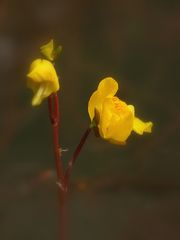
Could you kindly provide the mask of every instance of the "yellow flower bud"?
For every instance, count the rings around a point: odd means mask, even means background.
[[[115,95],[118,89],[118,84],[113,78],[109,77],[104,79],[100,82],[96,91],[92,95],[89,100],[88,107],[88,111],[91,121],[95,121],[97,125],[99,132],[100,136],[104,139],[112,143],[117,144],[125,144],[126,140],[131,135],[132,130],[141,135],[144,132],[151,132],[152,122],[144,122],[135,117],[134,105],[128,105],[117,97],[113,95]]]
[[[49,40],[51,41],[46,44],[42,46],[41,46],[40,50],[41,52],[48,60],[53,61],[54,59],[53,52],[54,54],[54,42],[53,40]]]
[[[39,105],[42,101],[53,93],[57,92],[59,89],[59,83],[56,71],[53,65],[50,61],[43,59],[37,59],[32,62],[32,63],[30,67],[30,71],[27,75],[27,85],[34,93],[34,95],[32,101],[32,105],[35,106]]]
[[[57,57],[58,57],[62,50],[62,46],[60,46],[54,47],[54,43],[53,39],[51,40],[46,44],[40,47],[40,50],[41,52],[47,60],[51,61],[55,61]]]

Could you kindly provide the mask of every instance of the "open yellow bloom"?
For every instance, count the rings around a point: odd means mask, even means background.
[[[90,98],[88,105],[88,111],[91,121],[95,121],[99,131],[100,136],[105,139],[112,143],[119,144],[124,144],[129,136],[131,134],[132,130],[141,135],[145,132],[151,133],[152,122],[144,122],[139,119],[135,116],[135,111],[133,105],[128,105],[117,97],[115,95],[118,89],[118,84],[112,77],[107,77],[100,82],[97,89]]]
[[[31,89],[33,90],[34,94],[32,101],[32,105],[35,106],[39,105],[42,101],[53,93],[58,91],[59,89],[59,83],[57,74],[55,69],[53,65],[50,61],[43,59],[37,59],[32,62],[32,63],[30,67],[30,71],[27,75],[27,86]]]

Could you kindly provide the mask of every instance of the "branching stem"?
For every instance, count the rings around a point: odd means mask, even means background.
[[[56,170],[57,178],[58,191],[59,195],[60,221],[60,227],[59,225],[60,235],[59,240],[67,240],[67,207],[66,209],[67,201],[67,194],[69,187],[69,182],[73,167],[87,139],[91,131],[92,127],[90,126],[85,132],[80,140],[80,141],[75,150],[71,159],[69,160],[67,168],[65,172],[64,173],[63,165],[61,157],[61,148],[59,140],[59,130],[60,120],[59,105],[59,101],[57,93],[53,93],[50,97],[49,95],[48,101],[49,115],[52,127],[53,133],[53,142],[54,154]]]

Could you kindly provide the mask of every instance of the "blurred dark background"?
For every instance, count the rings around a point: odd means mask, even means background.
[[[69,148],[68,152],[63,153],[64,164],[71,155],[82,133],[89,124],[89,120],[87,112],[87,104],[89,97],[101,79],[106,76],[112,76],[119,82],[120,88],[118,95],[127,102],[135,105],[138,116],[145,120],[152,120],[154,123],[153,134],[141,137],[134,134],[128,140],[128,145],[121,147],[115,146],[98,139],[91,135],[78,160],[73,173],[71,191],[69,200],[71,239],[86,239],[159,240],[180,239],[180,160],[179,143],[180,115],[179,108],[180,70],[180,2],[176,0],[135,0],[117,1],[113,0],[101,1],[79,0],[75,1],[61,0],[28,1],[20,0],[0,1],[0,107],[1,111],[0,118],[0,239],[7,240],[57,239],[58,213],[57,190],[52,151],[51,130],[47,113],[47,102],[43,103],[40,107],[32,108],[30,104],[32,93],[26,87],[26,76],[30,62],[39,56],[39,46],[54,38],[57,43],[63,45],[63,51],[56,65],[61,82],[60,100],[61,104],[60,109],[62,114],[61,141],[63,148]]]

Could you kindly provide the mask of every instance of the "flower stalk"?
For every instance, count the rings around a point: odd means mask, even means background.
[[[80,153],[92,129],[91,125],[90,127],[88,127],[86,131],[84,133],[81,139],[80,140],[80,141],[75,150],[71,159],[69,160],[67,168],[65,172],[65,185],[67,190],[68,190],[70,179],[70,178],[74,164],[75,164],[76,160]]]

